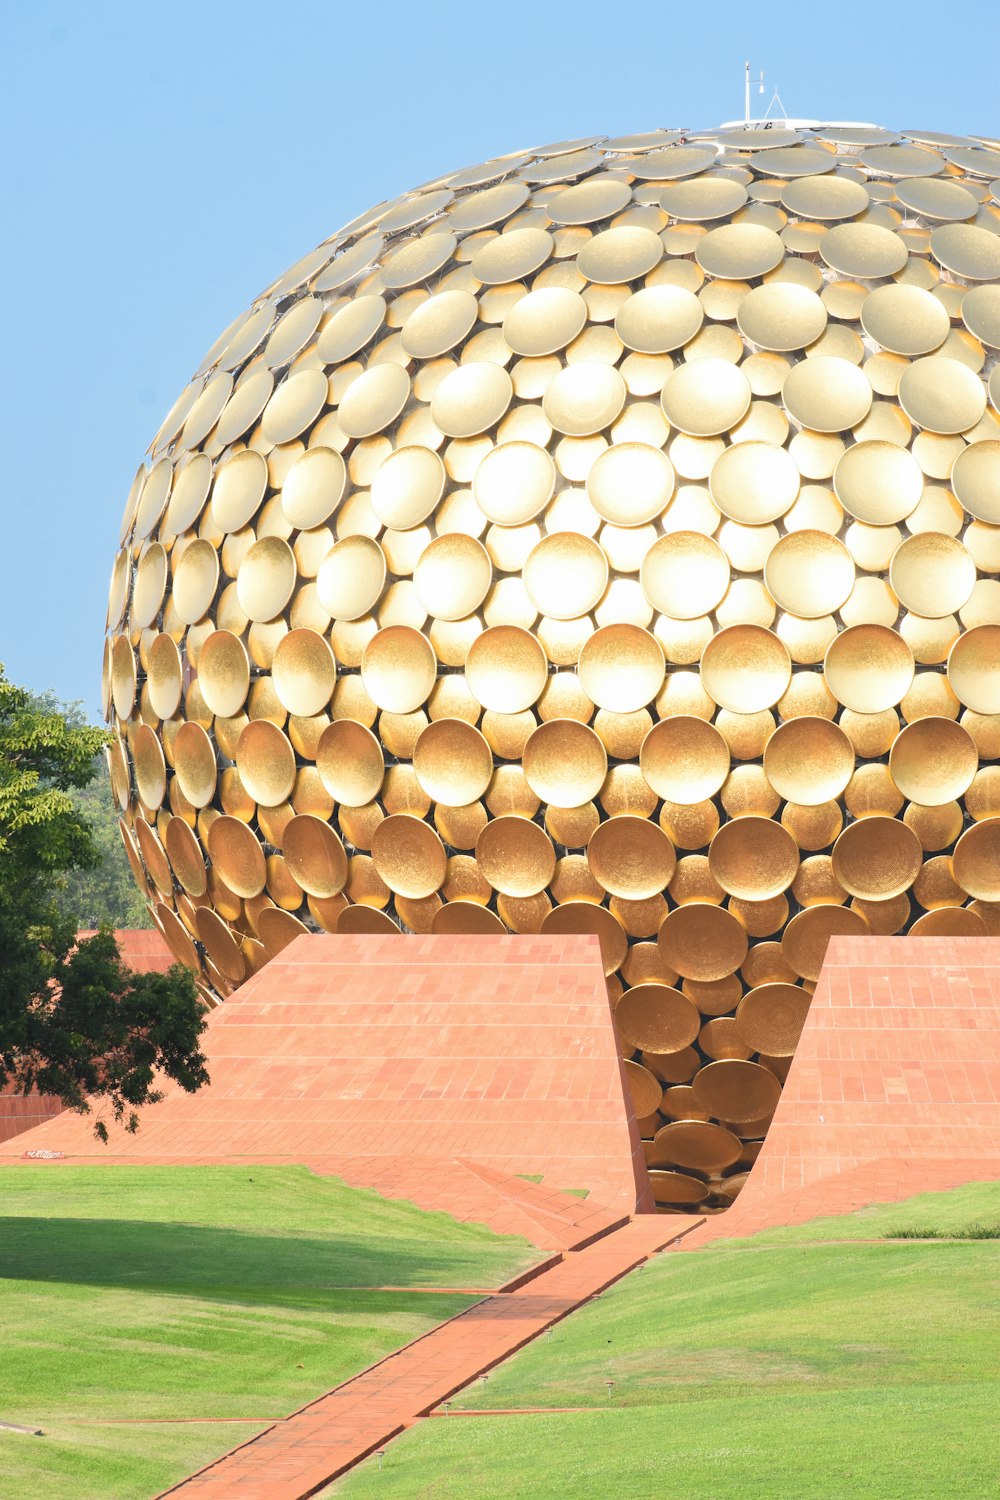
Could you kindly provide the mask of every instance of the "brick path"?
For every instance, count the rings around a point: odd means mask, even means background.
[[[497,1364],[701,1221],[683,1221],[667,1216],[639,1216],[580,1250],[566,1252],[558,1263],[512,1292],[494,1294],[352,1379],[164,1493],[187,1500],[304,1500]]]

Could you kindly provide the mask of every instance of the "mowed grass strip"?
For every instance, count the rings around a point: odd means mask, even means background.
[[[512,1239],[290,1167],[61,1167],[0,1170],[0,1289],[4,1351],[0,1367],[0,1419],[44,1428],[44,1439],[0,1434],[0,1497],[44,1496],[57,1500],[123,1500],[148,1496],[468,1306],[475,1298],[432,1289],[496,1286],[543,1254],[523,1240]],[[153,1425],[153,1419],[240,1418],[251,1425]],[[381,1286],[430,1288],[420,1292],[376,1290]]]
[[[453,1414],[423,1423],[387,1449],[381,1474],[370,1460],[328,1492],[340,1500],[457,1500],[457,1496],[503,1494],[506,1500],[586,1500],[605,1495],[673,1500],[908,1500],[993,1494],[997,1485],[995,1418],[1000,1406],[1000,1247],[996,1242],[937,1239],[894,1243],[880,1236],[917,1224],[956,1232],[972,1222],[992,1223],[1000,1204],[1000,1186],[988,1184],[692,1252],[658,1256],[490,1374],[453,1400]],[[543,1408],[539,1415],[462,1417],[461,1410]],[[546,1414],[556,1406],[587,1410]]]

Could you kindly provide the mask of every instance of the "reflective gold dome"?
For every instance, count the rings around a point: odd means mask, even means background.
[[[111,584],[103,695],[116,734],[109,761],[126,850],[162,933],[214,1003],[303,930],[597,934],[661,1203],[723,1207],[740,1187],[774,1107],[831,934],[1000,931],[1000,806],[993,767],[1000,743],[1000,145],[863,126],[771,127],[557,143],[454,173],[367,213],[298,262],[218,338],[157,434],[128,496]]]

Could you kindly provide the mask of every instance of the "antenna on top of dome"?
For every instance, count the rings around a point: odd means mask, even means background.
[[[748,59],[744,64],[745,70],[745,122],[749,124],[751,117],[750,107],[751,87],[750,63]],[[764,85],[764,73],[761,69],[759,76],[758,84],[759,86],[758,90],[761,95],[765,92]]]

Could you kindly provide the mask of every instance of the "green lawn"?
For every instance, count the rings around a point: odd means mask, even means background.
[[[381,1474],[371,1459],[327,1493],[342,1500],[455,1500],[502,1494],[505,1500],[604,1500],[910,1500],[953,1500],[997,1494],[996,1415],[1000,1408],[1000,1245],[995,1241],[890,1242],[882,1236],[920,1227],[938,1235],[1000,1221],[1000,1184],[974,1186],[689,1253],[667,1253],[630,1276],[515,1357],[454,1401],[454,1415],[423,1422],[387,1449]],[[576,1407],[584,1411],[512,1416],[460,1417],[461,1408]],[[616,1381],[610,1400],[604,1382]]]
[[[3,1354],[0,1364],[0,1419],[44,1428],[42,1439],[0,1433],[0,1500],[141,1500],[468,1305],[471,1298],[433,1289],[496,1286],[542,1255],[528,1244],[313,1175],[303,1168],[107,1167],[6,1168],[0,1175],[0,1284]],[[243,1418],[239,1424],[210,1426],[209,1418]],[[199,1423],[166,1425],[177,1418],[201,1419]],[[432,1290],[378,1291],[381,1286]]]

